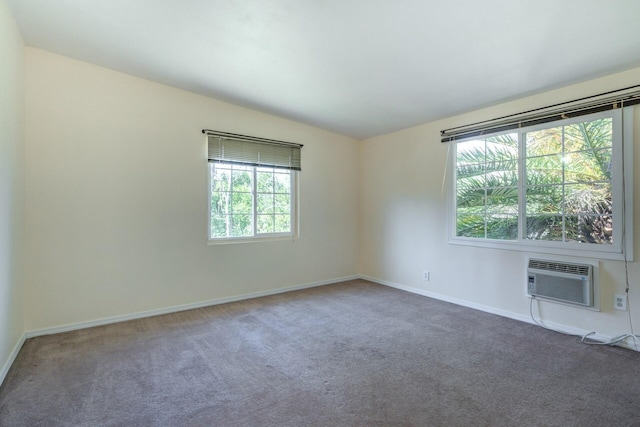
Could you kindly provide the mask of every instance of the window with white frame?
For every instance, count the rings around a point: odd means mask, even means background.
[[[287,237],[295,237],[297,228],[297,211],[296,207],[297,185],[296,173],[300,168],[300,145],[277,141],[211,131],[207,131],[208,136],[209,168],[210,185],[209,190],[209,241],[214,242],[226,242]]]
[[[623,113],[619,109],[531,126],[458,141],[454,146],[452,242],[466,244],[501,247],[521,247],[525,250],[548,251],[558,253],[622,254],[625,249],[631,249],[630,187],[632,168],[625,165],[623,154],[630,156],[631,144],[623,144]]]

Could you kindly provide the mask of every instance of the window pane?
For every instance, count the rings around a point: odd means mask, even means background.
[[[612,147],[612,118],[604,118],[596,120],[571,125],[565,127],[565,141],[564,148],[565,152],[589,150],[599,149]]]
[[[228,195],[229,194],[225,193],[216,192],[211,194],[211,213],[214,214],[214,213],[219,214],[224,214],[228,213]]]
[[[611,215],[613,211],[611,187],[610,183],[602,184],[573,184],[565,186],[565,213],[570,214],[601,214]]]
[[[275,194],[275,207],[274,212],[280,214],[289,214],[291,211],[291,202],[289,194]]]
[[[485,144],[484,140],[472,140],[458,143],[456,147],[456,163],[458,166],[469,165],[484,165],[485,161]]]
[[[257,233],[274,233],[274,215],[257,215]]]
[[[291,189],[291,176],[289,172],[284,173],[274,173],[274,193],[290,193]]]
[[[484,214],[480,215],[466,214],[458,214],[456,224],[456,235],[462,237],[485,238],[485,231]]]
[[[285,232],[290,232],[291,230],[291,216],[288,214],[284,215],[275,215],[275,232],[279,233],[280,232],[284,233]]]
[[[231,211],[231,198],[229,193],[231,182],[232,172],[231,167],[214,163],[210,163],[211,193],[211,221],[210,238],[227,237],[230,232],[230,223],[228,223],[228,215]]]
[[[257,194],[257,214],[270,214],[274,212],[274,194]]]
[[[509,187],[507,188],[495,188],[487,190],[487,211],[493,213],[508,213],[518,215],[518,189],[515,187]]]
[[[257,193],[269,193],[273,192],[273,173],[270,171],[266,172],[261,167],[257,173]]]
[[[485,142],[486,146],[486,161],[490,162],[494,160],[498,160],[517,159],[518,155],[518,137],[517,133],[507,133],[486,138]]]
[[[228,237],[244,237],[252,235],[251,220],[251,215],[212,215],[211,220],[211,238]]]
[[[231,209],[230,213],[237,214],[241,213],[250,214],[253,208],[252,205],[252,193],[231,193]]]
[[[527,187],[525,199],[527,217],[534,215],[545,214],[562,214],[563,211],[562,207],[563,189],[561,185],[550,185],[546,186],[537,186]]]
[[[538,215],[534,216],[528,216],[526,220],[527,225],[526,238],[532,240],[559,241],[563,240],[563,220],[562,215]]]
[[[214,163],[210,163],[211,179],[211,185],[212,191],[227,191],[230,189],[229,184],[231,180],[231,171],[229,168],[225,168],[218,166]]]
[[[456,179],[456,185],[459,190],[472,190],[485,187],[485,172],[484,165],[469,165],[465,166],[460,166],[457,168]]]
[[[558,183],[558,184],[563,182],[563,166],[562,155],[558,154],[554,155],[530,158],[527,158],[526,163],[526,181],[527,185],[534,185]]]
[[[526,133],[525,137],[526,145],[525,149],[527,157],[542,156],[552,154],[558,154],[562,152],[562,127],[556,127],[552,128],[546,129]]]
[[[485,178],[486,186],[489,187],[493,187],[518,186],[518,174],[517,169],[502,169],[503,164],[496,164],[490,165],[488,164]],[[493,167],[498,169],[489,169]]]
[[[471,189],[459,189],[457,193],[457,209],[459,213],[467,210],[470,208],[479,207],[483,208],[480,210],[484,211],[485,201],[485,194],[486,190],[482,187],[483,188]]]
[[[457,211],[458,216],[465,216],[469,215],[474,216],[480,216],[484,218],[484,216],[486,212],[486,205],[482,204],[482,205],[466,207],[467,208],[462,208]]]
[[[565,180],[572,182],[582,182],[607,181],[611,179],[612,159],[612,150],[607,148],[602,150],[593,150],[578,152],[567,153],[563,156],[565,167]]]
[[[499,161],[487,162],[485,165],[486,180],[488,186],[493,186],[492,182],[496,180],[508,183],[507,185],[514,185],[514,179],[517,180],[517,162],[512,160],[509,161]],[[509,179],[503,177],[508,175]]]
[[[244,237],[253,235],[252,226],[252,215],[245,215],[241,214],[239,215],[230,215],[229,221],[231,222],[231,237]]]
[[[231,191],[240,192],[252,192],[251,183],[251,172],[249,167],[239,167],[237,166],[233,168]]]
[[[515,215],[503,214],[499,214],[489,215],[487,218],[487,238],[491,239],[512,240],[517,239],[518,233],[518,221],[517,210]]]
[[[228,228],[227,227],[227,220],[228,216],[224,215],[216,214],[212,214],[211,219],[211,224],[210,237],[214,238],[219,237],[226,237]]]
[[[565,220],[566,238],[569,241],[575,241],[584,243],[603,244],[613,244],[613,223],[612,216],[602,215],[577,215],[575,216],[567,216]]]

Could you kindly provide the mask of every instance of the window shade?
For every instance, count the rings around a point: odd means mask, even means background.
[[[254,166],[271,167],[292,170],[301,170],[301,145],[287,142],[254,137],[207,130],[203,130],[208,139],[208,161],[240,164]]]
[[[616,90],[532,110],[444,130],[441,131],[441,142],[444,143],[501,132],[564,119],[640,104],[640,85],[635,85],[627,88]]]

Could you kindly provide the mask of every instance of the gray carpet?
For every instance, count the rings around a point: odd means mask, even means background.
[[[640,354],[620,348],[582,345],[579,340],[526,324],[366,282],[353,281],[312,289],[27,340],[0,390],[0,426],[484,426],[571,426],[640,425]]]

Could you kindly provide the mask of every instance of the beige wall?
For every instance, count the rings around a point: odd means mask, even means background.
[[[24,84],[23,45],[22,40],[5,0],[0,0],[0,383],[6,374],[12,353],[24,333],[24,307],[22,279],[24,195]]]
[[[529,300],[525,295],[524,275],[527,253],[460,246],[448,243],[447,220],[447,189],[451,185],[448,180],[443,192],[447,146],[440,143],[439,130],[492,118],[636,84],[640,81],[640,68],[630,71],[539,95],[366,140],[361,143],[360,199],[363,218],[360,227],[359,272],[377,280],[406,287],[425,294],[525,320],[529,318]],[[543,320],[577,330],[595,330],[600,334],[611,336],[630,332],[627,313],[613,310],[613,294],[624,291],[624,266],[622,262],[604,261],[600,263],[601,293],[601,313],[549,303],[541,303]],[[631,303],[635,323],[640,328],[640,264],[634,261],[629,267],[632,288]],[[640,108],[635,107],[635,141],[640,141]],[[640,185],[635,173],[635,213],[639,213]],[[639,228],[635,226],[635,252],[638,259]],[[638,142],[635,146],[635,168],[640,167]],[[425,282],[422,278],[423,269],[431,271],[431,281]]]
[[[346,277],[356,275],[357,243],[357,181],[358,141],[345,137],[71,59],[33,48],[26,48],[26,137],[27,141],[26,236],[29,268],[27,272],[28,294],[27,331],[217,299]],[[208,172],[203,128],[304,143],[300,180],[300,236],[298,240],[220,245],[207,245]]]

